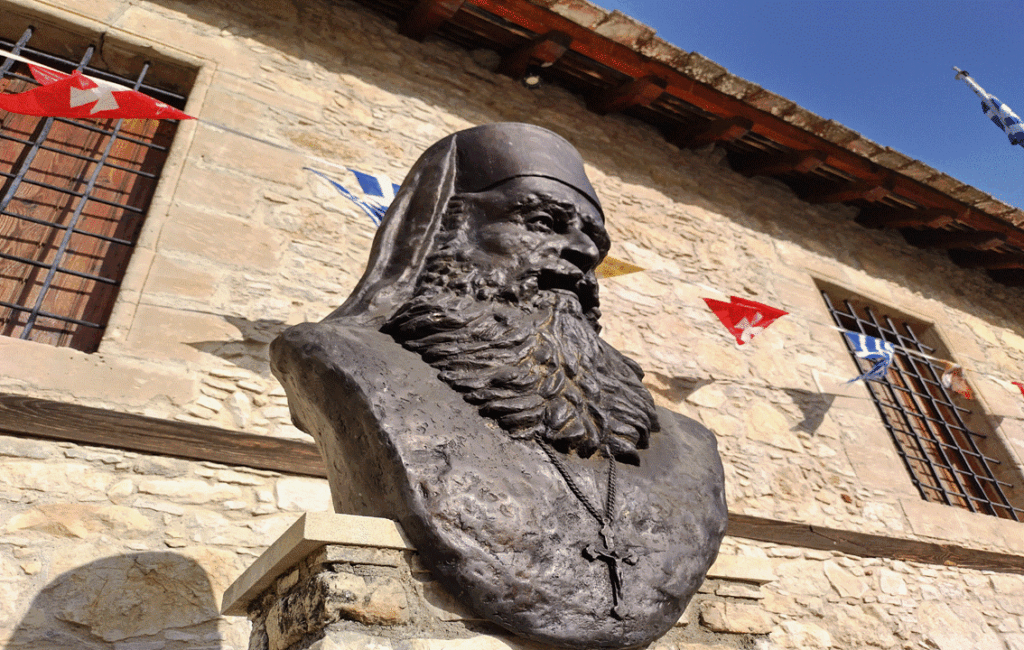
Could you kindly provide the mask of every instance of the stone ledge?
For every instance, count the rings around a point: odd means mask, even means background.
[[[224,615],[245,616],[250,603],[264,592],[275,580],[309,555],[325,545],[361,546],[402,550],[414,550],[397,523],[388,519],[321,512],[305,513],[260,556],[224,593],[221,610]]]
[[[760,585],[772,582],[776,579],[773,562],[769,559],[747,556],[729,556],[719,555],[712,567],[708,570],[707,579],[719,579],[734,582],[742,582]]]

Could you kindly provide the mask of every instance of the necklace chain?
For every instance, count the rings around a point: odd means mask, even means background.
[[[614,456],[607,450],[609,462],[608,481],[604,513],[602,513],[579,486],[558,454],[548,443],[539,437],[535,438],[542,449],[563,478],[569,489],[602,527],[603,535],[612,522],[615,511],[616,489],[616,472]]]

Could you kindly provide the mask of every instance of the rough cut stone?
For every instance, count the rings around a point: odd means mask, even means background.
[[[333,509],[329,484],[325,480],[287,477],[278,480],[275,487],[278,508],[282,510],[314,512],[329,511]]]
[[[715,632],[722,632],[736,634],[767,634],[772,630],[773,622],[771,615],[758,606],[727,602],[709,602],[702,605],[700,612],[700,621],[703,626]]]
[[[825,574],[829,581],[839,594],[840,596],[858,598],[864,595],[870,589],[867,581],[854,575],[847,570],[842,568],[834,561],[829,560],[824,563],[823,568]]]
[[[997,635],[987,624],[981,613],[970,607],[962,605],[948,605],[942,602],[926,601],[917,608],[916,617],[921,628],[924,639],[939,650],[963,650],[967,648],[974,650],[1004,650],[1004,645]]]
[[[61,619],[84,626],[103,640],[113,642],[156,633],[169,628],[186,627],[214,619],[218,614],[216,599],[205,570],[193,560],[174,553],[142,553],[123,555],[99,560],[60,576],[51,586],[48,596],[57,607],[56,616]]]

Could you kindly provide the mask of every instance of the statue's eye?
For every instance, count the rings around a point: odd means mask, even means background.
[[[527,218],[526,222],[531,229],[534,229],[546,231],[553,231],[555,226],[555,221],[552,216],[545,213],[536,213]]]

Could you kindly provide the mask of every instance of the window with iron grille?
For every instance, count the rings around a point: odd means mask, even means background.
[[[951,358],[929,324],[899,315],[836,288],[826,288],[821,292],[835,323],[843,330],[861,333],[890,342],[896,349],[893,363],[883,379],[865,382],[892,441],[913,483],[924,500],[960,507],[974,512],[1020,521],[1023,514],[1021,477],[1007,460],[1010,456],[976,401],[967,400],[944,386],[941,380],[945,368],[938,360]],[[873,362],[855,357],[849,340],[845,335],[840,337],[845,342],[862,373],[873,367]]]
[[[0,331],[3,335],[91,352],[97,349],[178,124],[174,121],[131,119],[70,119],[19,115],[0,110]],[[54,38],[29,27],[18,38],[0,41],[0,48],[64,72],[80,71],[85,75],[131,87],[179,109],[184,107],[186,96],[151,85],[147,78],[152,64],[143,61],[130,77],[104,70],[95,46],[84,43],[78,48],[61,47],[62,52],[77,48],[78,56],[72,60],[43,51]],[[25,65],[0,55],[0,92],[19,93],[37,86]]]

